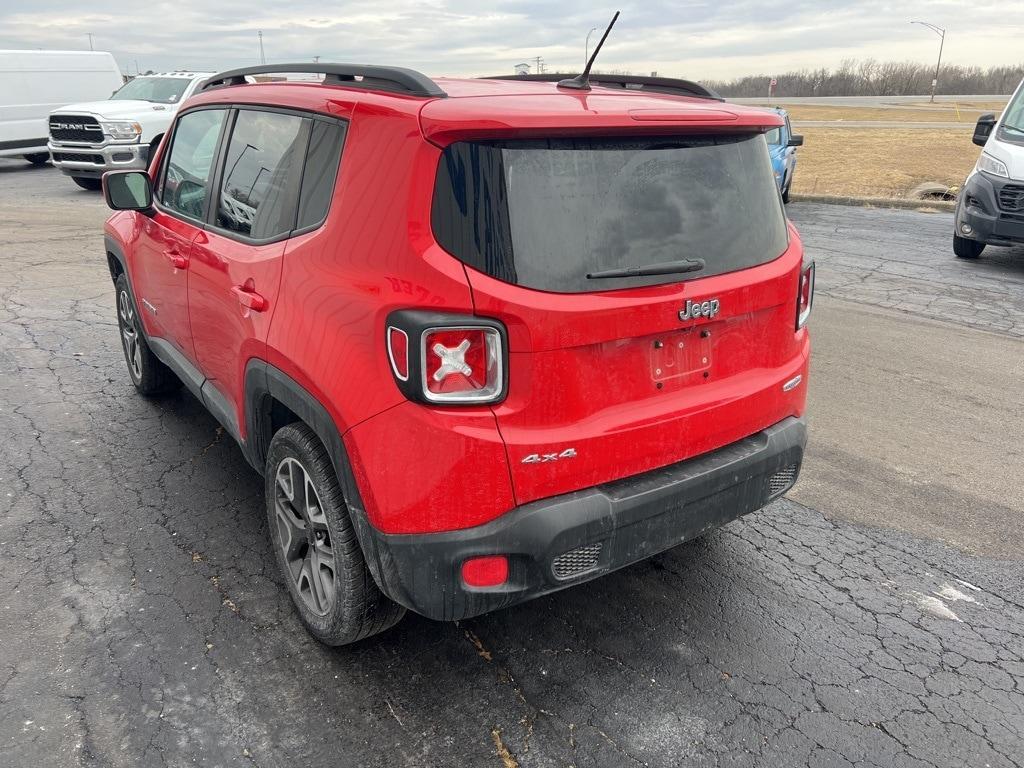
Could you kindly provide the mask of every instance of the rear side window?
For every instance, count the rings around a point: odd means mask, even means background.
[[[253,239],[267,239],[283,235],[293,230],[303,164],[311,120],[296,115],[253,110],[239,110],[225,157],[223,174],[215,219],[216,226]]]
[[[789,245],[785,217],[773,176],[766,140],[761,134],[733,136],[639,139],[563,139],[455,143],[444,150],[437,175],[432,215],[434,235],[442,247],[473,268],[507,282],[541,290],[568,293],[601,291],[691,279],[748,268],[777,258]],[[698,273],[624,278],[612,281],[587,279],[587,273],[695,258],[705,259],[706,268]]]
[[[163,205],[173,211],[193,219],[203,219],[213,163],[226,111],[218,109],[208,109],[189,113],[180,117],[175,126],[173,140],[164,174],[160,198]]]
[[[313,123],[310,136],[298,207],[297,229],[303,230],[317,226],[325,220],[329,207],[335,184],[345,132],[345,124],[318,120]]]

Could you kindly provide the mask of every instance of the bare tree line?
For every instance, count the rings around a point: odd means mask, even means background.
[[[776,75],[777,83],[773,93],[780,97],[826,96],[879,96],[920,95],[929,93],[935,71],[934,66],[913,62],[880,62],[873,59],[859,60],[846,60],[836,69],[799,70]],[[936,93],[945,95],[990,94],[1003,95],[1012,93],[1024,77],[1024,63],[1018,65],[983,67],[951,64],[941,66]],[[727,97],[766,97],[772,75],[763,74],[727,80],[701,80],[702,84]]]

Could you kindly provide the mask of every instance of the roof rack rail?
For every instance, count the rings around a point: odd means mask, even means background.
[[[681,79],[650,76],[641,76],[610,74],[592,74],[588,77],[592,84],[607,87],[617,87],[628,90],[650,91],[670,94],[725,101],[719,94],[695,82]],[[570,74],[561,74],[546,73],[542,74],[488,76],[480,79],[544,82],[557,82],[562,79],[574,76]]]
[[[447,97],[446,93],[431,79],[417,71],[400,67],[331,63],[308,63],[267,64],[230,70],[214,75],[201,86],[200,91],[217,87],[246,84],[246,76],[282,73],[296,73],[325,74],[323,84],[385,91],[421,97]]]

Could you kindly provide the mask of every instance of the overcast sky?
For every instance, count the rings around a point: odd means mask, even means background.
[[[220,70],[259,62],[257,31],[262,29],[267,62],[321,60],[405,65],[433,75],[470,75],[511,73],[514,65],[542,55],[549,72],[581,67],[587,30],[600,27],[590,40],[593,45],[616,8],[623,13],[599,60],[598,67],[700,79],[836,65],[847,57],[935,61],[939,38],[909,20],[922,19],[948,29],[944,61],[982,65],[1020,63],[1024,58],[1024,0],[906,0],[897,3],[874,0],[821,0],[636,2],[605,5],[596,2],[523,0],[480,3],[464,0],[341,2],[234,0],[184,0],[131,3],[115,0],[0,0],[0,48],[88,49],[88,33],[92,33],[95,49],[112,51],[125,72],[172,69]]]

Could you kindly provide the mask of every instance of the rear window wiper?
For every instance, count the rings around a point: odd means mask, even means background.
[[[586,274],[587,279],[602,279],[652,276],[689,273],[703,270],[706,265],[704,260],[698,258],[652,264],[644,266],[626,267],[610,269]]]

